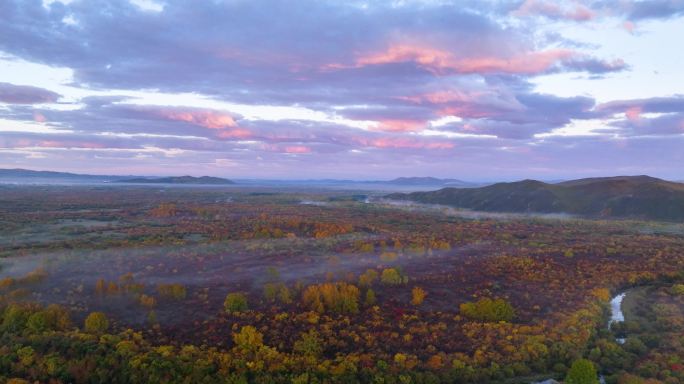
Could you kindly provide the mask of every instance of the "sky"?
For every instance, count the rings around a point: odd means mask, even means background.
[[[424,0],[362,1],[288,0],[177,0],[0,0],[0,168],[21,168],[96,174],[156,175],[208,175],[235,178],[301,179],[317,178],[386,179],[403,176],[430,176],[485,181],[531,178],[550,180],[597,176],[643,174],[684,181],[684,0],[454,1]]]

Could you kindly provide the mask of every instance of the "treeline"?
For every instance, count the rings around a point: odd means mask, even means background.
[[[139,333],[129,330],[114,334],[108,333],[109,321],[104,313],[94,312],[86,318],[82,327],[75,326],[66,310],[54,305],[45,308],[30,304],[10,304],[2,307],[0,322],[2,346],[0,346],[0,380],[16,383],[28,382],[75,383],[107,382],[112,383],[215,383],[276,383],[375,382],[398,383],[482,382],[531,373],[535,369],[522,363],[493,363],[485,365],[475,365],[442,353],[437,353],[424,359],[410,353],[397,353],[392,356],[377,356],[367,353],[326,353],[326,337],[314,328],[300,333],[289,350],[281,350],[265,343],[263,334],[256,327],[248,325],[236,328],[231,337],[231,348],[222,350],[192,345],[153,345]]]

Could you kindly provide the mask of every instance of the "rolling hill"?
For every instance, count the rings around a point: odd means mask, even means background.
[[[508,183],[499,183],[479,188],[446,188],[430,192],[417,192],[406,194],[393,194],[386,196],[391,199],[410,200],[424,203],[441,204],[480,211],[526,213],[565,213],[596,217],[624,217],[673,221],[684,221],[684,184],[667,181],[647,176],[619,176],[613,177],[580,179],[553,184],[532,180],[526,180]]]

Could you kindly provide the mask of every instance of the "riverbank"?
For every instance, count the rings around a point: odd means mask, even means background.
[[[653,379],[658,383],[684,383],[684,341],[681,337],[684,331],[684,297],[675,280],[654,282],[648,285],[629,288],[614,295],[610,302],[608,333],[596,340],[590,352],[590,360],[601,363],[601,373],[608,384]]]

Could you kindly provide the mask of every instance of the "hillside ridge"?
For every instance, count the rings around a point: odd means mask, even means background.
[[[498,183],[478,188],[444,188],[436,191],[393,194],[386,196],[391,199],[408,200],[425,203],[440,204],[479,211],[522,213],[564,213],[596,217],[612,217],[678,221],[684,220],[684,184],[664,180],[644,175],[580,179],[551,184],[529,179],[515,182]]]

